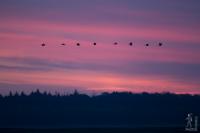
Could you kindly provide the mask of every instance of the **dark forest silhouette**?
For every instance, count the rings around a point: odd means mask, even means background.
[[[123,92],[103,93],[99,95],[93,96],[89,96],[84,94],[80,94],[76,91],[72,94],[67,95],[63,96],[58,94],[56,95],[52,95],[45,92],[43,93],[37,91],[32,93],[29,95],[25,95],[24,93],[18,94],[12,94],[11,92],[9,96],[0,96],[0,126],[3,127],[53,127],[72,127],[87,126],[91,127],[96,126],[126,126],[130,127],[139,126],[184,126],[187,113],[192,113],[200,116],[200,95],[178,95],[169,93],[157,94],[159,93],[151,94],[147,93],[135,94],[127,92]]]

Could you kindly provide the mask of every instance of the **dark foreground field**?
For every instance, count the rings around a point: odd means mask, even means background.
[[[184,127],[186,124],[186,118],[188,113],[192,113],[192,117],[200,116],[200,95],[179,95],[167,93],[159,94],[150,94],[146,93],[136,94],[125,92],[102,93],[101,95],[91,96],[80,94],[76,91],[72,94],[64,96],[57,95],[53,95],[46,93],[41,93],[38,91],[30,94],[31,95],[17,94],[11,94],[8,96],[0,96],[0,133],[180,133],[185,132]],[[181,126],[183,128],[173,128]]]
[[[187,131],[184,131],[184,128],[168,128],[164,127],[166,128],[76,128],[58,129],[27,129],[13,128],[9,129],[3,128],[5,129],[0,129],[0,133],[183,133]]]

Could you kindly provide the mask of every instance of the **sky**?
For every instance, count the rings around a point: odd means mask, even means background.
[[[113,0],[19,0],[0,0],[0,94],[5,95],[10,91],[15,92],[22,92],[29,93],[37,89],[53,93],[57,92],[63,94],[72,93],[75,89],[80,92],[90,94],[97,94],[102,92],[123,91],[127,91],[135,93],[146,92],[155,93],[170,92],[180,94],[184,93],[195,94],[200,94],[200,0]],[[162,47],[157,46],[159,42],[163,43]],[[46,47],[41,47],[42,42],[46,44]],[[150,44],[150,47],[145,47],[146,42]],[[91,45],[94,41],[98,44],[95,46]],[[129,42],[133,42],[133,46],[128,46]],[[113,45],[114,42],[118,42],[118,45]],[[59,45],[64,42],[66,46]],[[79,42],[81,46],[75,46]]]

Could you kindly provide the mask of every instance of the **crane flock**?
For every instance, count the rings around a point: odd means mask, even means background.
[[[159,47],[163,46],[163,43],[159,42],[158,45]],[[129,46],[133,46],[133,42],[131,42],[130,41]],[[42,43],[41,46],[44,47],[47,45],[44,43]],[[145,46],[148,47],[151,45],[148,43],[146,43]],[[118,45],[118,42],[114,42],[113,45]],[[98,44],[95,42],[92,44],[95,46]],[[66,44],[64,43],[60,44],[63,46],[66,46]],[[80,43],[76,43],[76,46],[80,46]]]

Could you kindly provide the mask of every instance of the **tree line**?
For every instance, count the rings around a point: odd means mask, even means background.
[[[141,126],[184,126],[186,117],[188,113],[192,113],[195,115],[200,116],[200,95],[191,95],[187,94],[183,95],[179,95],[170,93],[156,93],[152,94],[148,93],[144,93],[136,94],[128,92],[121,92],[103,93],[99,95],[89,96],[85,94],[81,94],[76,91],[72,94],[66,95],[53,95],[49,93],[45,92],[42,93],[38,90],[27,95],[23,93],[19,94],[17,93],[6,96],[0,96],[0,127],[77,127],[86,126],[91,127],[100,126],[104,127],[105,126],[126,126],[130,127]]]

